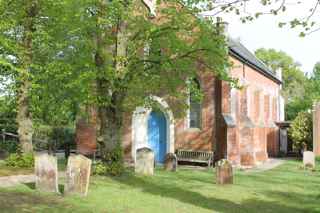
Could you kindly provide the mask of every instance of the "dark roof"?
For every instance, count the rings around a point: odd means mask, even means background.
[[[273,80],[279,84],[281,84],[282,83],[280,79],[278,79],[278,77],[261,61],[252,53],[244,46],[239,42],[229,38],[228,42],[229,50],[230,55],[236,58],[251,67],[259,72],[272,80]]]

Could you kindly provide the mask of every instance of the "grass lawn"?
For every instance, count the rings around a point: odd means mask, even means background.
[[[34,170],[31,168],[17,168],[7,167],[2,159],[1,161],[0,159],[0,177],[6,176],[19,175],[24,175],[33,174]],[[66,160],[64,159],[59,159],[58,162],[58,170],[60,171],[64,171],[66,167]]]
[[[144,177],[136,176],[130,171],[118,178],[104,177],[92,177],[88,196],[84,198],[74,196],[70,197],[41,193],[25,185],[13,188],[0,189],[0,202],[1,212],[139,212],[149,212],[153,213],[160,212],[168,213],[173,212],[268,212],[320,212],[320,175],[319,166],[316,172],[306,171],[299,168],[301,162],[292,160],[272,170],[264,172],[254,172],[236,171],[235,184],[226,186],[215,185],[214,171],[181,169],[176,173],[166,172],[159,168],[153,177]]]
[[[33,169],[27,169],[29,168],[24,169],[18,168],[13,168],[2,165],[0,167],[0,177],[5,176],[20,175],[24,175],[31,174],[33,173]]]
[[[18,175],[22,175],[31,174],[33,173],[33,169],[25,168],[26,169],[17,168],[7,167],[2,159],[0,162],[0,177],[5,176]]]

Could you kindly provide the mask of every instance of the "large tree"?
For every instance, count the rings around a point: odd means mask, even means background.
[[[32,142],[33,132],[33,122],[32,113],[38,108],[37,104],[33,104],[33,99],[37,99],[32,92],[38,90],[36,82],[40,76],[46,75],[45,71],[50,63],[55,60],[57,53],[54,48],[54,39],[52,36],[56,34],[57,22],[59,19],[59,10],[63,5],[63,1],[39,0],[18,0],[6,1],[0,0],[0,74],[2,81],[10,85],[10,92],[16,96],[16,106],[19,141],[24,152],[33,152]]]
[[[311,109],[311,105],[316,101],[319,101],[320,99],[320,62],[316,63],[313,69],[313,71],[309,79],[309,83],[306,85],[307,87],[308,92],[304,98],[309,102],[309,106]]]
[[[39,18],[39,2],[36,0],[32,1],[0,1],[0,47],[0,54],[2,65],[8,60],[12,66],[5,71],[10,71],[10,77],[15,76],[11,80],[15,81],[17,100],[17,118],[19,139],[21,143],[24,152],[33,152],[32,143],[32,137],[33,131],[31,114],[30,109],[30,97],[29,92],[31,88],[30,74],[33,66],[34,58],[34,43],[35,35],[37,32],[37,26]]]
[[[220,28],[215,27],[210,20],[202,19],[197,17],[198,9],[192,7],[200,1],[190,1],[182,3],[173,0],[163,1],[158,4],[156,17],[152,16],[143,1],[130,1],[118,0],[112,1],[94,0],[86,1],[69,1],[66,16],[64,35],[64,39],[61,43],[61,59],[55,64],[68,64],[74,80],[79,87],[79,91],[83,90],[83,95],[79,99],[79,104],[97,108],[100,124],[98,130],[103,152],[104,160],[115,160],[114,153],[120,147],[122,124],[124,113],[132,111],[137,106],[154,106],[151,96],[156,95],[163,96],[175,106],[183,109],[187,106],[185,100],[188,94],[184,88],[189,87],[188,79],[192,79],[202,72],[210,72],[220,78],[232,81],[224,70],[228,64],[225,39]]]

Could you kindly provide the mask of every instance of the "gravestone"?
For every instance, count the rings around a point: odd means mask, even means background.
[[[216,184],[233,184],[233,170],[231,162],[225,159],[222,159],[216,163]]]
[[[315,156],[313,152],[309,151],[305,151],[304,153],[303,151],[303,164],[305,168],[315,168]]]
[[[84,156],[82,155],[75,155],[73,154],[69,156],[68,161],[66,173],[66,180],[65,185],[64,192],[66,195],[73,194],[78,194],[86,197],[88,190],[90,177],[92,161]]]
[[[320,102],[318,102],[314,104],[313,109],[313,151],[315,155],[316,156],[320,156]]]
[[[166,171],[170,171],[175,172],[177,169],[177,158],[175,154],[173,153],[168,153],[165,158],[165,160],[164,167]]]
[[[145,148],[141,148],[136,151],[136,156],[135,169],[135,173],[143,175],[153,175],[154,173],[154,153],[150,148],[144,147]]]
[[[50,155],[47,153],[36,153],[35,156],[35,165],[36,185],[36,189],[40,191],[48,192],[52,192],[59,193],[58,184],[58,177],[57,158],[54,156]]]

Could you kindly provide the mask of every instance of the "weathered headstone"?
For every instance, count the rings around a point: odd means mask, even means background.
[[[88,191],[91,168],[92,161],[84,156],[82,155],[70,155],[68,159],[68,161],[66,173],[66,180],[65,185],[64,192],[66,195],[71,194],[77,194],[81,195],[86,196]]]
[[[168,153],[165,158],[165,160],[164,167],[166,171],[170,171],[175,172],[177,169],[177,158],[175,154],[173,153]]]
[[[320,156],[320,102],[318,102],[314,104],[313,109],[313,151],[315,155],[316,156]]]
[[[305,168],[314,168],[315,166],[315,156],[313,152],[309,151],[305,151],[304,153],[303,151],[303,164]]]
[[[35,156],[35,165],[36,185],[36,189],[46,192],[54,192],[59,193],[58,184],[58,177],[57,158],[54,156],[50,155],[47,153],[36,153]]]
[[[137,150],[136,155],[135,169],[135,173],[143,175],[153,175],[154,173],[154,152],[149,148],[145,147]]]
[[[233,184],[233,170],[232,165],[228,160],[224,159],[222,159],[216,163],[216,183],[219,184]]]

